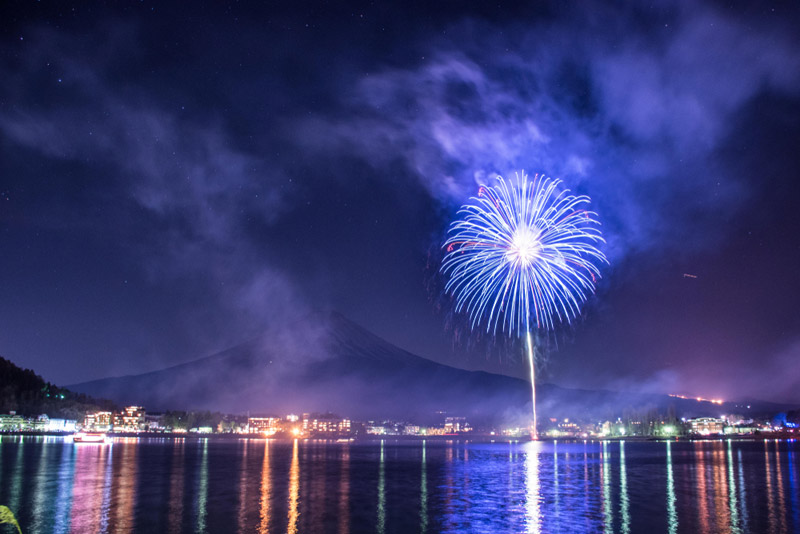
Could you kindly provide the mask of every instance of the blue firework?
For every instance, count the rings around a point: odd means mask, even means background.
[[[455,296],[457,310],[469,313],[473,329],[485,320],[487,331],[529,332],[532,327],[550,329],[558,322],[569,322],[579,314],[581,304],[594,292],[596,282],[600,275],[598,266],[608,261],[597,245],[604,242],[595,213],[587,210],[591,198],[584,195],[573,195],[556,180],[537,174],[530,178],[524,172],[511,182],[497,176],[495,186],[481,186],[477,197],[473,197],[458,212],[459,217],[449,228],[442,270],[449,278],[445,290]]]

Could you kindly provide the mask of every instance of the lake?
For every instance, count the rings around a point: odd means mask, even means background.
[[[460,441],[386,441],[342,443],[312,440],[117,438],[108,444],[75,444],[65,438],[4,436],[0,440],[0,503],[14,511],[25,533],[160,532],[356,533],[465,532],[670,532],[800,532],[800,476],[797,440],[726,440],[655,442],[582,442],[472,443]],[[9,525],[0,525],[0,532],[13,532]]]

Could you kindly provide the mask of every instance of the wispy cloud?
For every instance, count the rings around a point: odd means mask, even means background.
[[[359,155],[379,170],[394,162],[402,162],[436,198],[449,205],[461,203],[494,173],[506,174],[521,169],[562,177],[570,187],[592,194],[606,223],[612,260],[632,251],[658,247],[705,245],[703,237],[686,240],[696,212],[725,213],[736,208],[745,187],[735,170],[721,168],[715,153],[733,129],[742,108],[763,90],[797,94],[800,80],[800,56],[794,39],[785,28],[755,25],[708,5],[677,5],[640,23],[636,7],[595,5],[553,23],[501,26],[474,21],[454,25],[446,34],[427,43],[430,56],[410,67],[384,67],[354,81],[342,95],[336,115],[299,121],[295,136],[308,150],[329,155]],[[712,239],[720,236],[712,229],[705,234]]]
[[[135,254],[136,267],[144,269],[154,284],[171,284],[182,279],[202,280],[197,290],[204,293],[202,307],[218,306],[214,319],[201,310],[186,310],[199,323],[210,321],[223,327],[203,329],[198,323],[191,329],[199,336],[222,336],[224,340],[208,340],[211,346],[237,342],[272,323],[295,320],[308,310],[291,280],[273,263],[274,255],[249,229],[260,226],[269,227],[283,215],[292,191],[285,168],[260,155],[239,148],[222,119],[214,114],[183,114],[180,108],[167,103],[163,97],[135,86],[122,85],[114,76],[115,63],[105,47],[85,46],[80,37],[38,28],[28,34],[31,48],[21,64],[0,65],[0,76],[17,80],[3,85],[4,90],[16,92],[14,105],[0,116],[0,132],[15,143],[48,158],[74,163],[87,170],[78,177],[63,175],[54,179],[83,181],[103,203],[104,223],[116,236],[133,236],[126,247]],[[123,56],[133,54],[142,35],[129,25],[110,24],[126,36],[126,40],[113,40],[108,46]],[[45,83],[53,94],[48,102],[38,102],[35,96]],[[63,214],[83,225],[85,214]],[[58,224],[69,225],[71,220],[58,220]]]

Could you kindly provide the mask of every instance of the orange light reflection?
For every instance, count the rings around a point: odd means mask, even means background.
[[[262,466],[260,503],[260,519],[259,534],[268,534],[269,530],[271,491],[271,476],[269,450],[270,448],[270,440],[266,440],[265,442]],[[295,440],[295,454],[297,444]],[[294,459],[292,464],[294,467]]]
[[[294,439],[293,453],[290,470],[289,499],[288,522],[287,534],[298,534],[297,525],[299,513],[298,510],[299,483],[299,467],[298,444],[298,440]]]

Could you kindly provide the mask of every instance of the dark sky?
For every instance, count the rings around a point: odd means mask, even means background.
[[[283,323],[332,308],[402,348],[446,364],[526,376],[520,343],[471,334],[441,291],[441,243],[456,209],[495,173],[540,172],[563,179],[571,190],[591,195],[608,242],[604,250],[611,263],[579,322],[543,336],[542,378],[560,385],[673,392],[724,398],[752,397],[800,403],[800,214],[800,8],[782,3],[745,9],[717,3],[677,2],[670,7],[620,2],[488,3],[316,3],[129,3],[3,2],[0,8],[0,354],[61,384],[148,370],[214,353]]]

